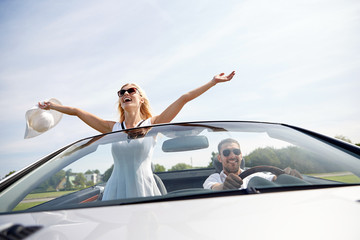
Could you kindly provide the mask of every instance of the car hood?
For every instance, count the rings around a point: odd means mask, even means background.
[[[317,239],[358,239],[360,235],[358,224],[360,213],[360,186],[284,192],[221,197],[175,201],[169,201],[128,205],[45,212],[21,213],[0,216],[0,226],[12,223],[28,226],[39,225],[44,227],[33,235],[28,239],[185,239],[221,239],[233,237],[245,239],[302,239],[306,238]]]

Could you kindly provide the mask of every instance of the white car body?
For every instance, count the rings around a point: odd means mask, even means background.
[[[346,187],[317,190],[310,190],[263,194],[261,198],[256,194],[252,195],[176,201],[152,203],[84,209],[68,210],[49,212],[37,212],[29,214],[0,215],[0,226],[11,223],[21,223],[25,225],[44,225],[43,229],[29,238],[42,240],[59,239],[76,239],[80,240],[105,239],[218,239],[226,238],[245,239],[336,239],[358,240],[360,236],[359,222],[360,210],[360,187]]]
[[[133,201],[125,199],[101,202],[101,199],[91,203],[83,203],[52,207],[51,203],[62,199],[61,197],[32,208],[19,211],[1,210],[0,215],[0,234],[17,224],[25,227],[40,226],[40,230],[28,235],[26,239],[131,239],[279,239],[344,239],[351,240],[360,239],[359,219],[360,213],[360,183],[342,183],[332,180],[318,178],[321,174],[316,175],[306,173],[303,180],[312,183],[308,185],[285,185],[280,187],[270,188],[255,185],[256,191],[251,190],[205,191],[198,188],[191,189],[187,188],[174,190],[167,180],[173,174],[181,176],[183,182],[190,176],[198,175],[202,172],[214,171],[207,169],[192,169],[194,170],[158,173],[169,191],[162,196],[138,198]],[[285,139],[289,138],[300,145],[316,149],[325,148],[330,153],[324,159],[329,160],[325,168],[337,161],[344,161],[347,156],[349,161],[343,163],[349,176],[357,181],[359,172],[360,160],[359,148],[304,130],[306,143],[297,142],[298,137],[292,138],[292,129],[282,137],[272,131],[279,127],[270,125],[268,132],[269,136]],[[11,176],[0,182],[4,187],[0,193],[0,209],[6,209],[4,205],[12,206],[8,201],[13,198],[18,201],[19,197],[31,191],[29,181],[34,181],[35,176],[41,176],[41,170],[35,175],[32,170],[23,169],[29,173],[16,173],[11,183]],[[59,163],[74,160],[65,152],[74,149],[69,147],[31,165],[45,166],[47,172],[51,167],[62,168]],[[213,123],[201,123],[201,127],[207,129],[209,125],[212,130],[204,134],[210,141],[212,136],[222,131],[214,126],[224,126],[227,135],[233,125],[237,127],[237,123]],[[263,125],[238,123],[242,132],[247,125],[246,136],[250,133],[258,134]],[[307,143],[311,140],[307,135],[320,139],[319,147]],[[199,131],[188,131],[190,125],[192,129],[194,124],[185,125],[183,126],[189,136],[193,134],[198,136]],[[171,141],[164,149],[171,151],[179,147]],[[195,139],[192,144],[198,144],[197,149],[204,143]],[[174,143],[181,144],[181,151],[184,151],[184,142],[179,141]],[[173,125],[165,125],[165,129],[173,129]],[[175,135],[168,134],[169,139],[176,139]],[[97,143],[102,138],[96,137],[93,143]],[[332,160],[327,158],[332,155],[337,156]],[[336,170],[342,166],[334,165]],[[278,129],[283,133],[283,126]],[[350,168],[345,164],[353,164]],[[92,154],[93,150],[85,153]],[[77,195],[80,191],[72,193]],[[56,157],[60,154],[61,158]]]

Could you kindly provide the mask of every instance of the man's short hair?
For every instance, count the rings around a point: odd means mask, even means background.
[[[238,145],[240,149],[240,145],[238,141],[232,138],[228,138],[223,140],[218,144],[218,152],[220,155],[221,148],[223,144],[228,143],[234,143]]]

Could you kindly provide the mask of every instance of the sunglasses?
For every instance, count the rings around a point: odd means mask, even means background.
[[[240,149],[224,149],[226,150],[222,150],[224,151],[222,152],[225,157],[228,157],[230,155],[231,151],[236,155],[237,155],[237,156],[241,154],[241,153]]]
[[[133,87],[132,88],[126,89],[127,90],[123,89],[119,90],[118,92],[118,96],[121,97],[127,92],[128,92],[128,94],[132,95],[136,93],[138,90],[137,88]]]

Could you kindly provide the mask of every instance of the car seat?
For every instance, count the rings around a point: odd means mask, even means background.
[[[158,188],[159,188],[160,191],[162,195],[163,195],[167,194],[167,190],[163,182],[159,176],[154,173],[155,167],[153,163],[152,162],[151,168],[152,166],[153,175]]]

